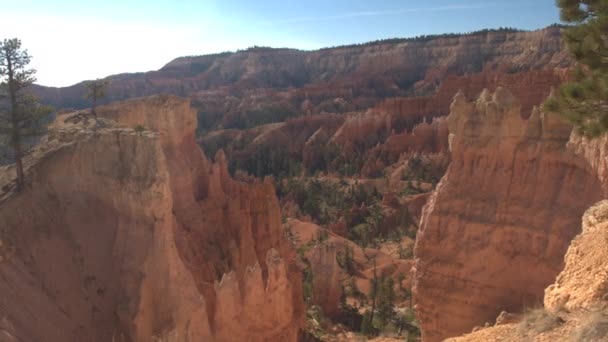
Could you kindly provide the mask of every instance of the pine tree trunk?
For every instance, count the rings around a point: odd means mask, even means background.
[[[16,142],[13,146],[15,157],[16,165],[17,181],[17,185],[16,190],[18,191],[22,190],[25,184],[25,178],[22,160],[20,144]]]
[[[95,120],[97,120],[96,107],[96,98],[97,97],[93,96],[92,103],[92,113],[94,117]]]
[[[16,162],[17,186],[17,191],[21,190],[25,183],[25,177],[23,168],[22,157],[21,139],[16,109],[16,101],[13,101],[12,116],[12,144],[15,162]]]
[[[376,270],[376,259],[374,256],[373,263],[373,281],[374,279],[372,291],[373,291],[372,303],[370,319],[372,326],[373,326],[374,311],[375,311],[376,304],[376,300],[378,293],[378,282]]]
[[[17,181],[16,190],[19,191],[23,189],[25,182],[25,177],[23,167],[22,159],[21,138],[19,128],[17,97],[17,91],[15,87],[15,81],[13,65],[11,58],[7,58],[8,80],[10,101],[11,103],[12,144],[16,166]]]

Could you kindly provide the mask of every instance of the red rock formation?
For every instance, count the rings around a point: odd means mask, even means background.
[[[389,136],[380,148],[394,158],[398,158],[402,153],[411,152],[434,153],[446,152],[448,149],[448,130],[444,120],[435,118],[431,124],[423,123],[415,126],[411,133],[394,134]]]
[[[508,89],[518,100],[521,106],[521,113],[524,117],[528,117],[533,107],[537,105],[545,99],[549,94],[551,89],[562,83],[567,78],[567,71],[564,69],[549,69],[545,70],[536,70],[514,73],[510,73],[490,71],[460,77],[454,75],[450,75],[446,77],[437,93],[435,105],[440,106],[442,111],[448,109],[452,101],[453,95],[462,90],[466,98],[471,100],[476,99],[483,89],[487,89],[492,92],[501,87]]]
[[[482,71],[503,70],[516,72],[569,66],[570,61],[562,46],[559,27],[529,32],[482,32],[458,36],[415,41],[389,41],[319,50],[307,52],[290,49],[253,49],[231,53],[177,58],[159,70],[145,73],[116,75],[110,77],[111,84],[108,90],[108,100],[112,101],[162,93],[196,97],[202,92],[224,90],[236,96],[253,89],[285,89],[291,87],[301,89],[301,101],[308,99],[317,104],[325,100],[339,98],[360,102],[356,108],[369,108],[380,99],[405,93],[417,82],[417,88],[432,88],[450,74],[463,75]],[[89,104],[83,99],[86,89],[81,83],[67,88],[37,88],[37,95],[56,106],[81,108]]]
[[[475,103],[468,102],[461,92],[455,97],[448,120],[452,158],[451,165],[424,209],[415,250],[415,298],[424,341],[434,341],[471,331],[474,326],[493,321],[503,309],[512,313],[541,300],[544,289],[563,267],[562,258],[570,241],[580,230],[579,219],[585,209],[604,195],[595,172],[584,159],[566,148],[572,127],[562,123],[553,115],[545,115],[534,109],[529,119],[523,119],[521,113],[522,106],[508,90],[498,88],[494,94],[483,92]]]
[[[545,292],[544,303],[546,308],[554,312],[565,310],[569,312],[584,310],[592,310],[608,306],[608,201],[604,200],[587,210],[582,220],[582,232],[571,243],[565,258],[565,268],[559,275],[554,283],[547,288]]]
[[[489,71],[463,76],[447,76],[435,94],[428,97],[404,98],[391,98],[365,112],[356,112],[340,115],[313,115],[287,120],[285,124],[275,124],[265,125],[242,131],[228,130],[207,134],[202,140],[205,146],[225,146],[231,161],[249,158],[259,150],[272,149],[276,147],[287,148],[292,156],[303,161],[303,165],[309,169],[316,166],[322,170],[335,171],[331,167],[331,159],[343,154],[347,159],[361,158],[364,165],[360,173],[365,177],[377,177],[386,166],[398,160],[401,154],[408,152],[442,153],[447,150],[447,129],[445,123],[439,117],[447,115],[453,95],[461,89],[467,99],[475,99],[484,88],[492,90],[499,86],[504,86],[523,99],[522,105],[524,116],[529,115],[532,105],[539,103],[549,94],[551,87],[558,85],[564,78],[563,72],[551,70],[521,72],[513,74],[496,71]]]
[[[313,274],[312,278],[313,302],[321,307],[324,313],[333,319],[340,316],[339,304],[343,285],[347,285],[349,276],[337,263],[337,256],[345,252],[346,248],[350,248],[353,258],[355,272],[352,276],[359,290],[366,294],[370,292],[370,279],[373,279],[373,259],[376,258],[377,276],[383,275],[392,278],[397,285],[401,275],[408,276],[411,266],[411,260],[400,260],[398,256],[394,257],[380,250],[369,248],[362,248],[351,241],[328,231],[328,238],[321,243],[317,243],[310,249],[306,251],[305,255],[309,262]],[[312,223],[291,219],[287,224],[289,230],[297,237],[296,241],[298,247],[308,244],[319,236],[324,229]],[[409,279],[405,279],[403,286],[409,289]]]
[[[381,177],[386,166],[382,161],[374,158],[368,158],[365,162],[361,168],[360,173],[363,177],[372,178],[376,178]],[[371,154],[374,152],[370,151],[367,153]]]
[[[448,340],[452,342],[518,341],[524,340],[537,341],[606,341],[608,337],[606,326],[608,322],[608,275],[606,261],[608,257],[608,201],[604,200],[594,205],[585,212],[582,221],[582,232],[572,241],[565,258],[565,266],[555,282],[546,289],[544,300],[545,306],[543,314],[551,320],[551,315],[559,316],[559,323],[552,326],[546,326],[547,319],[534,321],[533,319],[524,317],[523,322],[518,322],[517,315],[500,315],[515,318],[515,322],[507,320],[506,325],[499,325],[499,318],[495,327],[485,329],[460,337]]]
[[[347,237],[348,233],[348,229],[347,224],[344,218],[340,218],[337,223],[330,224],[328,225],[328,229],[333,233],[339,236],[343,237]]]
[[[421,217],[422,211],[430,195],[430,192],[426,193],[414,195],[408,198],[407,202],[408,213],[411,215],[414,222],[419,222]]]
[[[341,316],[340,305],[340,299],[342,295],[342,284],[347,275],[338,263],[338,257],[340,253],[344,253],[345,247],[343,244],[330,242],[316,245],[307,252],[306,256],[309,262],[313,276],[312,282],[313,286],[313,301],[321,307],[324,315],[333,320],[337,319]]]
[[[385,165],[373,158],[385,154],[389,159],[397,160],[402,153],[412,152],[438,153],[447,151],[447,128],[443,120],[435,119],[447,114],[453,97],[459,90],[469,99],[475,99],[484,88],[494,91],[498,86],[504,86],[521,99],[522,115],[527,117],[535,104],[540,103],[549,93],[552,87],[557,86],[564,78],[563,73],[551,70],[544,70],[511,74],[491,71],[464,76],[448,76],[442,83],[436,94],[428,97],[400,98],[387,99],[366,113],[349,115],[342,126],[338,129],[330,140],[339,145],[346,154],[353,154],[356,147],[365,146],[369,148],[377,144],[381,144],[379,148],[367,151],[368,156],[362,174],[368,176],[379,172]],[[432,122],[427,125],[427,120]]]
[[[594,139],[588,139],[577,134],[572,134],[568,146],[573,151],[584,158],[595,172],[602,185],[604,193],[608,193],[608,134]]]
[[[16,341],[148,341],[158,338],[165,340],[247,341],[296,341],[304,316],[299,270],[293,264],[294,253],[282,236],[278,203],[270,183],[247,185],[235,182],[228,176],[223,154],[216,156],[217,164],[209,163],[194,141],[196,117],[187,100],[163,95],[99,108],[100,117],[113,119],[125,128],[116,127],[109,119],[101,119],[94,129],[74,122],[79,117],[60,118],[29,169],[29,184],[24,192],[8,195],[0,207],[0,237],[3,260],[0,264],[0,311],[3,317],[3,334]],[[149,131],[137,133],[130,128],[140,124]]]
[[[370,147],[375,145],[384,139],[389,132],[390,128],[390,116],[384,113],[365,112],[367,113],[354,113],[348,116],[340,128],[335,132],[329,142],[340,145],[343,150],[347,153],[352,153],[356,146],[363,146]]]
[[[375,112],[391,114],[390,127],[398,133],[410,130],[425,118],[429,120],[435,117],[448,115],[453,97],[458,91],[462,91],[465,97],[469,100],[476,99],[483,89],[493,91],[498,87],[502,87],[511,91],[519,100],[522,107],[522,114],[527,117],[535,104],[536,105],[549,95],[551,88],[560,84],[565,78],[565,73],[561,70],[541,70],[512,73],[499,72],[491,70],[464,76],[447,75],[434,95],[426,97],[404,97],[387,99],[374,108]]]

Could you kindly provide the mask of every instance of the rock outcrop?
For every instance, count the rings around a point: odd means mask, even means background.
[[[216,341],[296,341],[304,316],[300,272],[294,263],[295,253],[283,236],[278,205],[272,185],[268,182],[247,185],[235,182],[228,175],[223,154],[216,155],[216,164],[210,163],[195,143],[196,114],[188,100],[169,96],[155,96],[99,108],[100,122],[79,114],[58,117],[47,138],[28,162],[28,185],[21,193],[5,193],[0,208],[0,332],[3,341],[171,341],[195,340]]]
[[[604,193],[608,193],[608,134],[594,139],[589,139],[573,133],[568,144],[569,149],[573,150],[576,154],[582,156],[589,164],[596,174],[601,183]]]
[[[340,310],[340,299],[343,293],[342,284],[347,275],[338,263],[339,256],[347,248],[343,245],[330,243],[316,245],[306,252],[306,257],[310,263],[312,275],[312,287],[313,301],[322,308],[323,314],[332,319],[338,319],[342,313]]]
[[[564,310],[571,312],[579,310],[591,310],[601,307],[608,308],[608,201],[605,200],[588,209],[583,217],[582,224],[582,232],[572,241],[565,258],[565,265],[564,269],[557,278],[555,283],[549,286],[545,291],[544,303],[546,308],[551,311],[558,312]]]
[[[561,69],[548,69],[544,70],[525,70],[515,73],[509,73],[487,69],[482,72],[464,75],[447,75],[441,82],[435,94],[423,97],[399,97],[386,99],[372,109],[378,113],[391,113],[389,130],[394,130],[398,133],[411,131],[414,126],[424,121],[430,121],[434,118],[448,115],[454,95],[460,91],[467,100],[475,100],[485,88],[492,92],[499,87],[508,89],[520,101],[522,113],[525,117],[529,116],[532,108],[549,95],[552,88],[560,84],[567,77],[567,72]]]
[[[602,184],[598,181],[597,173],[584,158],[567,148],[572,127],[563,123],[554,115],[546,114],[534,109],[527,120],[521,111],[522,104],[507,90],[499,87],[494,94],[484,90],[476,102],[468,102],[462,92],[456,96],[447,119],[450,133],[451,164],[423,211],[420,229],[415,249],[414,293],[424,341],[434,341],[468,332],[475,326],[494,321],[501,311],[516,312],[542,301],[544,291],[563,267],[563,256],[571,240],[580,230],[580,218],[585,209],[603,197]]]
[[[397,159],[403,153],[411,152],[432,153],[440,153],[448,151],[448,130],[444,119],[438,118],[429,123],[424,122],[414,127],[411,133],[406,132],[401,134],[393,134],[389,136],[381,147],[381,150],[386,152],[390,156]]]
[[[514,321],[498,327],[498,319],[496,326],[457,338],[449,339],[450,342],[514,341],[582,341],[599,342],[608,340],[608,267],[606,261],[608,257],[608,201],[604,200],[596,204],[585,212],[582,221],[582,231],[572,242],[566,254],[564,270],[558,276],[556,282],[546,289],[544,300],[545,308],[535,313],[528,313]],[[543,320],[532,319],[530,315],[544,316]],[[553,317],[559,317],[554,324],[547,324]]]

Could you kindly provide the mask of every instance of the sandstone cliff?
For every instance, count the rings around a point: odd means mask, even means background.
[[[10,186],[5,186],[0,207],[0,333],[3,341],[180,341],[189,340],[222,341],[296,341],[304,317],[300,273],[293,263],[294,253],[282,234],[279,210],[273,187],[269,183],[246,185],[233,181],[228,175],[223,154],[217,154],[215,164],[209,162],[195,143],[196,114],[188,100],[165,96],[156,96],[99,108],[99,124],[80,114],[59,117],[47,138],[29,161],[27,189],[17,194],[10,193]],[[132,129],[143,124],[144,131]]]
[[[159,93],[167,93],[207,100],[219,92],[240,98],[251,92],[260,95],[260,89],[282,89],[295,88],[300,90],[294,99],[299,99],[298,107],[307,99],[317,105],[326,100],[345,98],[360,108],[367,108],[375,104],[379,99],[407,94],[415,89],[432,90],[449,74],[461,75],[488,70],[515,72],[569,66],[569,57],[562,47],[560,28],[548,28],[531,32],[483,32],[430,39],[406,39],[332,48],[308,52],[289,49],[257,48],[231,53],[177,58],[159,70],[145,73],[116,75],[109,77],[111,84],[108,93],[108,102]],[[83,99],[86,88],[82,83],[70,87],[62,88],[38,87],[37,93],[43,100],[56,106],[82,108],[88,104]]]
[[[592,310],[599,307],[608,307],[608,201],[602,201],[586,211],[582,221],[582,233],[572,241],[565,258],[565,268],[558,276],[555,283],[549,286],[545,291],[544,304],[547,309],[556,312],[563,310],[570,312],[581,310]]]
[[[521,112],[522,104],[507,90],[499,87],[494,94],[484,91],[475,102],[469,102],[461,92],[455,98],[447,121],[450,133],[451,165],[424,209],[415,250],[414,283],[415,298],[424,341],[434,341],[468,332],[475,326],[493,321],[502,310],[516,312],[542,301],[544,288],[552,282],[563,267],[563,256],[571,240],[580,230],[579,220],[585,209],[604,195],[597,173],[586,159],[567,148],[571,128],[552,115],[533,110],[528,120]],[[596,154],[590,153],[589,158],[597,158]]]
[[[488,328],[459,338],[449,339],[453,342],[502,341],[580,341],[599,342],[608,340],[608,266],[606,262],[608,255],[608,201],[605,200],[596,204],[585,212],[582,221],[582,232],[572,242],[566,254],[564,270],[558,276],[556,282],[546,289],[544,298],[545,310],[542,314],[543,320],[532,320],[528,312],[519,322]],[[553,317],[559,317],[551,324],[547,324]]]

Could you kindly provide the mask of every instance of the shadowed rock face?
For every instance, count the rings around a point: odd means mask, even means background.
[[[553,115],[546,115],[535,109],[527,120],[522,118],[521,103],[508,91],[499,87],[494,94],[484,91],[476,102],[468,102],[461,92],[456,96],[447,119],[450,133],[451,165],[424,209],[415,252],[415,298],[424,341],[434,341],[468,332],[474,327],[494,320],[502,310],[514,312],[542,301],[544,288],[552,282],[563,267],[563,256],[571,240],[580,230],[580,218],[587,207],[601,198],[603,193],[598,174],[584,158],[567,148],[572,127],[561,122]],[[600,155],[591,153],[586,158],[596,160]]]
[[[149,341],[155,338],[171,341],[193,340],[216,341],[296,341],[304,317],[300,273],[293,263],[294,253],[282,236],[278,203],[270,183],[246,185],[234,181],[228,176],[223,155],[217,155],[215,165],[209,162],[194,141],[195,114],[187,100],[165,96],[156,96],[99,108],[100,123],[94,128],[84,119],[59,117],[48,138],[29,161],[29,183],[26,190],[18,194],[4,194],[0,210],[0,302],[2,341]],[[135,132],[132,127],[142,124],[145,132]]]

